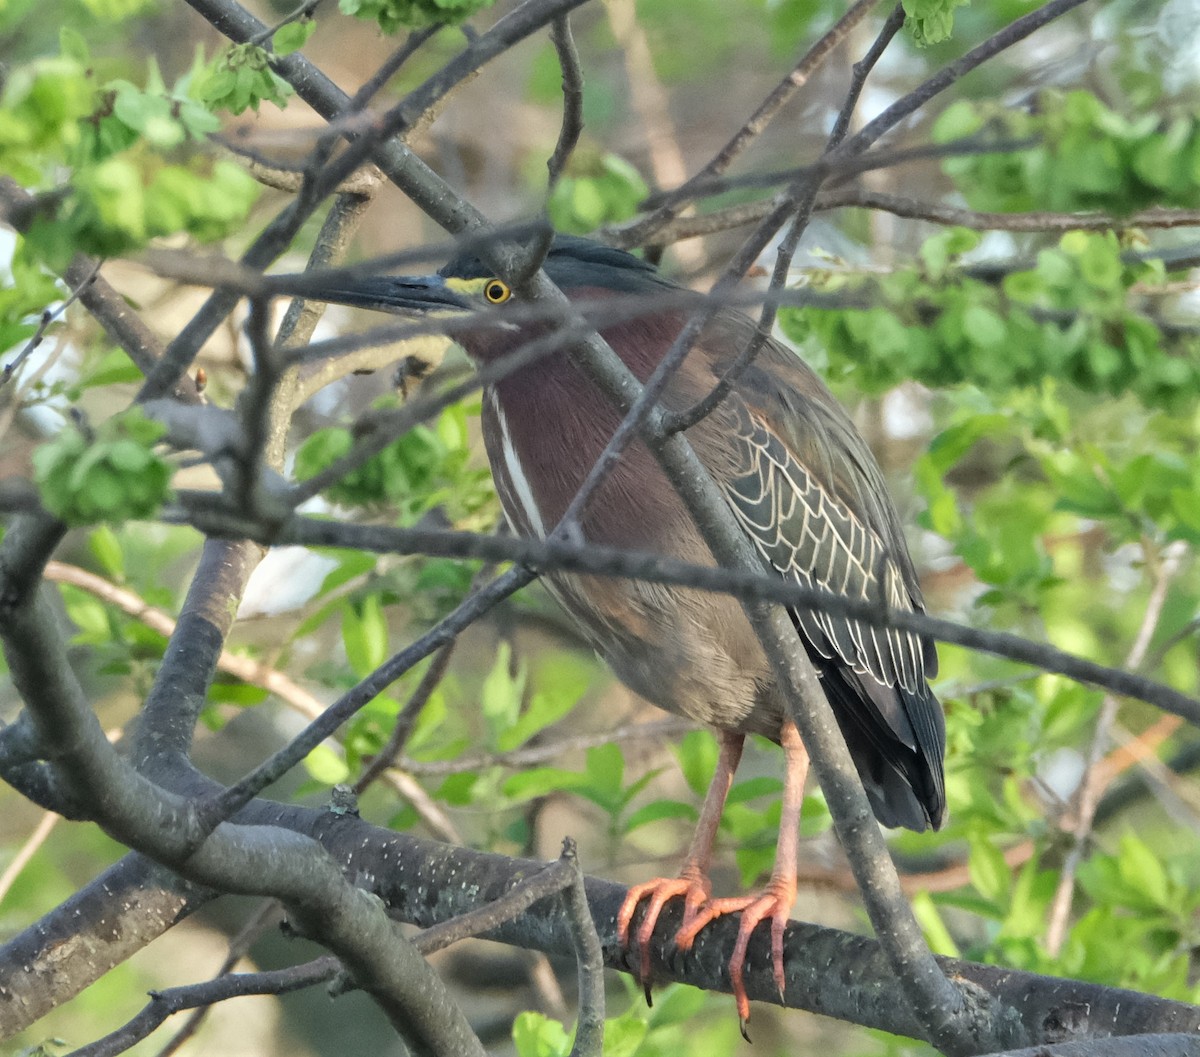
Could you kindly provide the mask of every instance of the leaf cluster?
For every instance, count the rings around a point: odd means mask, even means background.
[[[471,456],[467,442],[467,410],[462,405],[446,409],[433,427],[418,426],[394,440],[375,455],[339,479],[325,493],[331,500],[347,506],[388,507],[395,510],[401,522],[409,525],[434,508],[441,508],[448,519],[457,524],[468,518],[480,526],[494,519],[494,495],[487,470],[470,467]],[[296,473],[302,480],[319,473],[350,452],[355,442],[351,431],[340,427],[331,427],[313,432],[296,452]]]
[[[1033,139],[1037,143],[1026,149],[1009,153],[963,155],[946,160],[943,167],[972,208],[1004,212],[1049,209],[1059,211],[1097,210],[1120,217],[1149,206],[1195,207],[1200,204],[1200,117],[1186,111],[1173,116],[1156,111],[1130,117],[1111,108],[1092,93],[1081,90],[1066,92],[1046,90],[1025,110],[993,101],[956,101],[941,114],[933,129],[934,140],[944,143],[985,134],[1006,141]]]
[[[638,170],[628,162],[613,153],[594,154],[578,151],[569,161],[566,172],[554,187],[547,205],[549,216],[556,229],[567,233],[586,234],[601,226],[626,220],[636,214],[639,203],[647,196],[648,189]]]
[[[147,418],[135,407],[106,421],[93,432],[76,427],[66,429],[33,453],[36,480],[46,509],[71,526],[103,522],[115,523],[153,516],[169,493],[170,466],[153,448],[166,431],[162,424]]]
[[[494,0],[339,0],[339,7],[342,12],[362,19],[375,21],[385,33],[392,33],[402,28],[417,28],[440,24],[456,25],[479,11],[491,6]]]
[[[706,1057],[732,1057],[741,1043],[734,1018],[715,1016],[711,1007],[706,1011],[706,995],[695,988],[673,985],[656,992],[653,1007],[646,1007],[637,988],[628,987],[630,1007],[623,1014],[607,1018],[604,1025],[603,1057],[671,1057],[688,1051],[698,1029],[703,1030]],[[561,1023],[540,1013],[528,1011],[518,1015],[513,1024],[512,1037],[517,1057],[568,1057],[574,1042],[574,1032],[568,1032]]]
[[[220,126],[217,119],[194,92],[195,81],[203,80],[204,66],[199,54],[191,70],[169,89],[154,63],[150,63],[144,88],[120,78],[98,84],[85,41],[68,27],[61,34],[61,54],[16,66],[6,84],[0,109],[0,172],[42,192],[36,220],[27,232],[21,252],[60,271],[77,251],[104,256],[120,254],[144,245],[151,238],[183,232],[207,242],[239,229],[258,195],[258,184],[236,164],[198,154],[172,165],[164,157],[200,143]],[[64,167],[73,174],[68,184],[59,185]]]
[[[1082,392],[1116,397],[1132,393],[1146,406],[1179,409],[1192,405],[1200,391],[1200,338],[1185,331],[1177,334],[1130,305],[1130,290],[1137,284],[1151,288],[1163,278],[1156,265],[1126,261],[1120,241],[1111,233],[1070,232],[1053,249],[1042,249],[1032,267],[1006,274],[999,283],[976,278],[959,263],[962,255],[978,246],[978,233],[953,228],[929,239],[921,249],[922,263],[878,276],[836,270],[812,276],[812,288],[825,298],[823,305],[781,310],[780,325],[791,339],[819,348],[834,375],[852,372],[859,387],[876,393],[910,380],[940,389],[969,385],[995,393],[1036,386],[1050,379],[1064,381]]]

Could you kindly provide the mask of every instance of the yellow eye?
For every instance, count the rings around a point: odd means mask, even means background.
[[[508,285],[498,279],[491,279],[486,284],[483,291],[485,299],[490,303],[495,304],[501,304],[507,301],[511,296],[511,290]]]

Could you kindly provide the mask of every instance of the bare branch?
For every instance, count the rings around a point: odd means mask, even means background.
[[[72,1051],[66,1057],[111,1057],[124,1052],[147,1037],[172,1015],[186,1010],[205,1009],[217,1003],[240,997],[263,995],[280,995],[314,986],[332,979],[340,969],[341,963],[333,956],[324,956],[308,963],[280,970],[237,974],[225,974],[206,982],[151,992],[151,1000],[139,1014],[120,1028],[95,1042]]]
[[[1143,700],[1200,726],[1200,700],[1139,675],[1103,665],[1011,633],[983,630],[917,612],[884,610],[863,601],[791,583],[757,569],[743,570],[692,565],[655,555],[568,541],[486,536],[471,533],[343,523],[297,516],[273,533],[277,542],[313,546],[353,547],[369,551],[521,562],[538,568],[640,579],[732,594],[744,601],[772,601],[789,607],[821,609],[879,627],[895,627],[1031,665],[1132,698]],[[184,519],[209,532],[261,534],[263,529],[233,515],[194,505]]]
[[[569,16],[563,15],[554,21],[551,28],[551,38],[557,54],[562,74],[563,114],[561,127],[554,151],[547,163],[549,174],[549,189],[553,190],[564,170],[571,154],[577,145],[583,130],[583,94],[584,82],[580,60],[571,31]]]
[[[15,357],[0,368],[0,388],[7,384],[21,365],[43,342],[50,326],[81,296],[85,289],[93,283],[99,271],[100,263],[95,263],[79,283],[75,284],[68,297],[53,309],[45,308],[35,331]]]
[[[572,882],[565,890],[564,900],[567,907],[567,918],[576,955],[579,997],[579,1007],[575,1040],[570,1057],[600,1057],[603,1046],[605,1015],[604,960],[600,941],[587,901],[584,875],[580,866],[574,841],[566,837],[563,846],[563,858],[573,866]]]
[[[668,223],[677,217],[680,205],[698,195],[696,188],[721,176],[767,127],[773,118],[877,4],[879,0],[857,0],[840,20],[809,48],[788,74],[764,100],[738,131],[699,172],[666,197],[654,213],[627,226],[628,245],[641,245],[650,240]]]
[[[1106,777],[1101,766],[1120,702],[1113,694],[1107,694],[1102,702],[1087,755],[1085,770],[1075,798],[1075,820],[1072,828],[1073,844],[1064,860],[1048,916],[1045,945],[1050,955],[1057,957],[1066,938],[1077,872],[1084,855]],[[1142,664],[1162,614],[1170,583],[1179,571],[1187,547],[1179,542],[1160,556],[1145,555],[1152,574],[1152,587],[1142,622],[1125,662],[1125,669],[1136,670]]]

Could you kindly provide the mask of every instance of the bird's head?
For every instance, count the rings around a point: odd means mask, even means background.
[[[475,359],[488,359],[512,346],[514,337],[520,341],[538,333],[544,325],[514,322],[512,310],[519,302],[510,286],[474,252],[457,256],[431,276],[367,276],[334,280],[327,284],[306,288],[306,295],[318,300],[404,315],[420,315],[440,319],[478,321],[478,326],[453,326],[455,336]],[[542,266],[549,278],[573,300],[599,300],[612,295],[652,293],[675,287],[650,264],[631,254],[588,239],[561,235],[555,237]]]

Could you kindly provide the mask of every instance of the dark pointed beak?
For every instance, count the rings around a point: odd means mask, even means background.
[[[392,313],[464,312],[472,309],[471,304],[448,287],[441,275],[425,276],[385,276],[339,279],[332,279],[327,285],[319,281],[312,284],[305,283],[303,296],[310,299]]]

